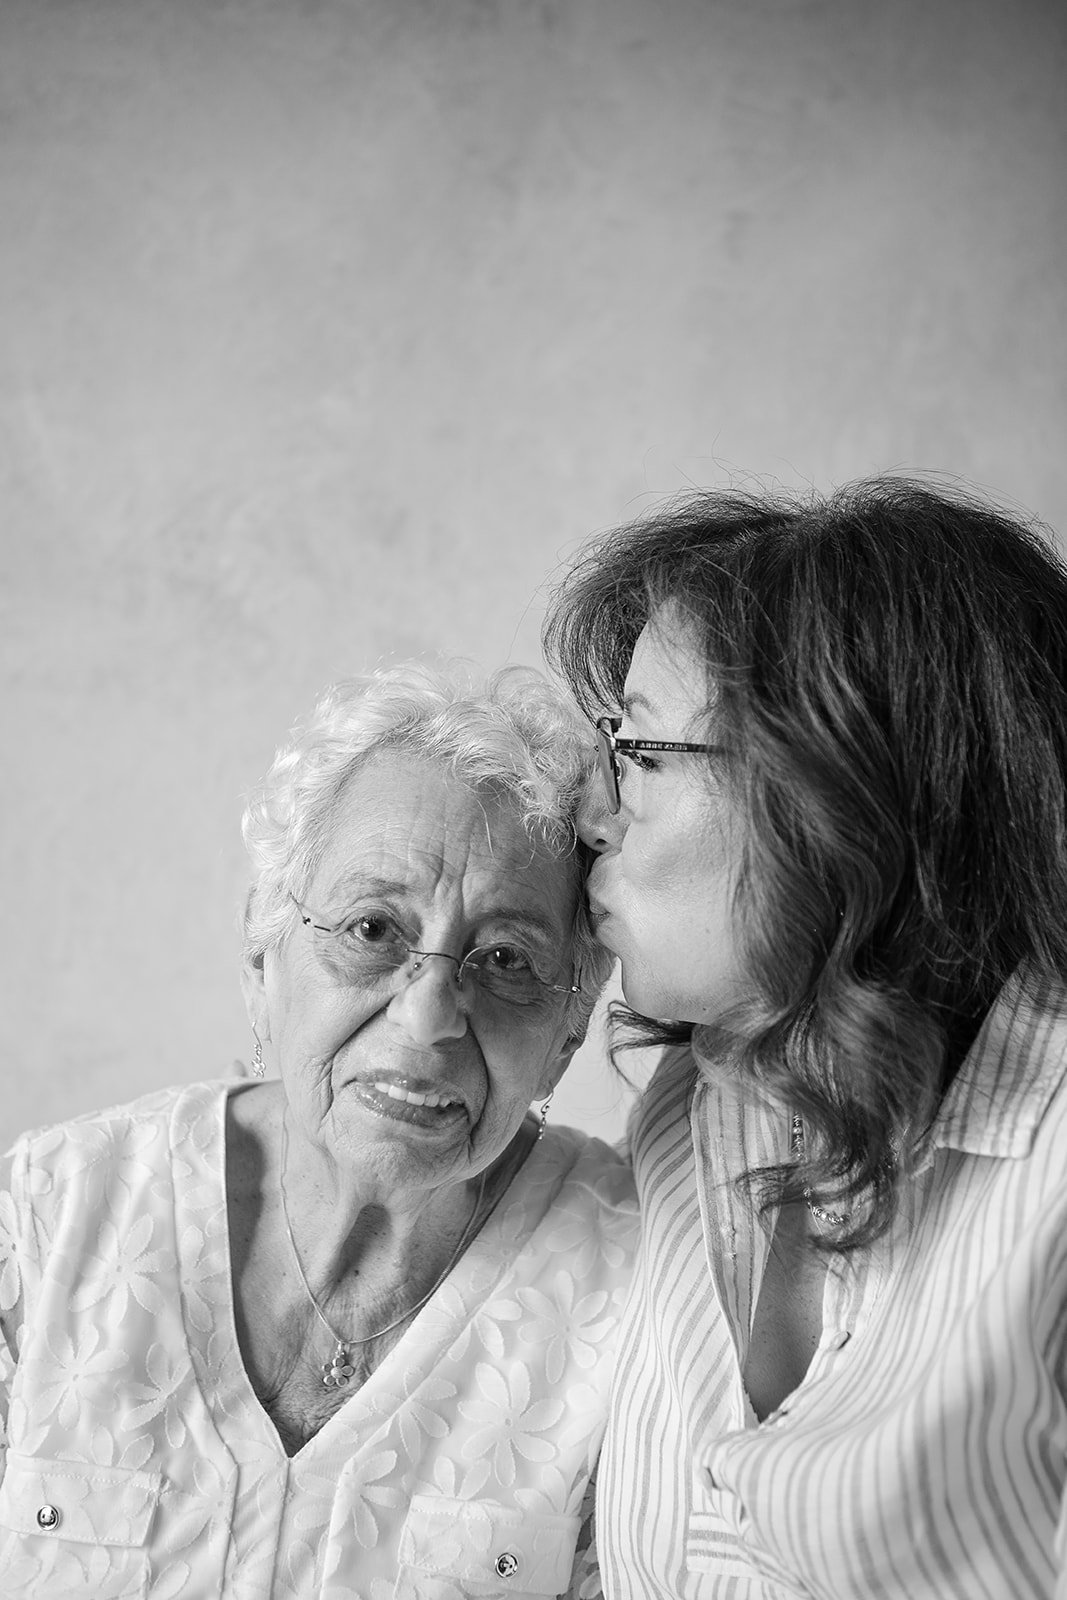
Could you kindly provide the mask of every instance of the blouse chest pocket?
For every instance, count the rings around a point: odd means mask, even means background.
[[[402,1565],[395,1592],[395,1600],[482,1600],[542,1600],[562,1594],[569,1586],[580,1527],[580,1517],[529,1513],[518,1507],[487,1501],[461,1500],[429,1495],[414,1495],[401,1536],[398,1556]]]
[[[10,1451],[0,1489],[0,1594],[7,1600],[66,1600],[80,1595],[98,1600],[138,1600],[147,1593],[148,1567],[146,1545],[162,1482],[159,1474],[98,1466],[92,1463],[27,1456]]]

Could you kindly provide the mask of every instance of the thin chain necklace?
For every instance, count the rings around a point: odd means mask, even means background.
[[[477,1230],[474,1226],[483,1200],[486,1181],[486,1169],[482,1172],[473,1210],[456,1247],[441,1274],[426,1293],[393,1322],[371,1334],[357,1338],[343,1338],[328,1321],[309,1285],[294,1238],[286,1202],[284,1180],[288,1149],[287,1125],[282,1114],[282,1142],[279,1187],[284,1224],[301,1283],[320,1321],[336,1345],[333,1354],[321,1367],[322,1383],[327,1388],[344,1387],[356,1373],[349,1357],[354,1347],[368,1344],[394,1330],[410,1319],[431,1297],[444,1281]],[[488,1213],[477,1225],[482,1226],[488,1217]]]
[[[830,1211],[821,1207],[811,1199],[811,1188],[805,1187],[803,1192],[805,1201],[812,1216],[818,1221],[829,1226],[842,1227],[849,1221],[848,1215]],[[791,1147],[793,1155],[799,1159],[803,1159],[804,1147],[803,1123],[800,1114],[793,1114],[791,1126]]]

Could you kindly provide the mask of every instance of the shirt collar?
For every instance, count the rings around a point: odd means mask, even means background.
[[[953,1148],[974,1155],[1016,1158],[1028,1155],[1038,1127],[1058,1086],[1067,1074],[1067,988],[1056,982],[1025,982],[1022,973],[1016,972],[1000,993],[947,1092],[931,1130],[928,1148]]]
[[[936,1148],[953,1148],[974,1155],[1011,1158],[1026,1157],[1054,1093],[1067,1075],[1067,986],[1053,981],[1025,980],[1021,969],[1004,985],[949,1088],[934,1121],[916,1170],[924,1169]],[[692,1047],[698,1070],[698,1099],[709,1081],[723,1086],[708,1053],[701,1051],[701,1029],[693,1032]]]

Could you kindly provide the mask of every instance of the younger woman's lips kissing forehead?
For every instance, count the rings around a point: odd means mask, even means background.
[[[591,919],[595,925],[611,914],[603,896],[603,892],[606,886],[603,881],[604,875],[602,871],[599,875],[599,881],[594,883],[597,872],[595,867],[586,886],[586,899]]]

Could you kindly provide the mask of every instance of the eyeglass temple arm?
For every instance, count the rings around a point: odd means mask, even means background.
[[[697,743],[623,738],[613,734],[612,741],[614,749],[625,751],[662,751],[684,753],[719,753],[723,750],[722,746]]]

